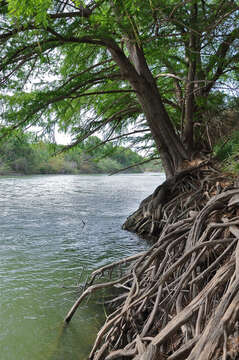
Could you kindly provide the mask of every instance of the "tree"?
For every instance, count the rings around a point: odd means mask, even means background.
[[[5,143],[0,146],[0,157],[1,165],[6,165],[6,169],[7,168],[16,172],[27,174],[31,173],[36,165],[37,161],[36,154],[31,146],[34,141],[33,135],[29,133],[25,134],[20,131],[15,131],[14,136],[9,139]]]
[[[225,103],[226,94],[221,87],[233,83],[238,84],[238,53],[239,30],[238,24],[239,8],[236,1],[202,0],[185,1],[167,0],[96,0],[89,1],[67,0],[58,1],[50,0],[1,1],[1,26],[0,33],[2,85],[2,100],[5,110],[2,116],[4,125],[8,124],[10,131],[18,127],[26,128],[31,124],[38,124],[48,129],[57,123],[61,129],[70,129],[76,137],[74,145],[102,129],[109,140],[114,134],[127,135],[127,125],[131,123],[138,125],[136,132],[142,132],[141,139],[147,139],[150,134],[161,157],[167,177],[174,175],[184,164],[185,160],[190,160],[203,151],[210,151],[211,141],[208,132],[210,111],[221,110]]]

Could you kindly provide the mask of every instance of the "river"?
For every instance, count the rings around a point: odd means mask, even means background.
[[[131,233],[121,230],[121,225],[129,214],[136,209],[140,201],[151,193],[164,179],[164,174],[123,174],[110,177],[106,175],[56,175],[9,177],[0,177],[0,345],[0,358],[4,360],[81,360],[86,359],[97,332],[104,319],[104,312],[100,304],[90,302],[82,304],[67,328],[63,328],[63,319],[79,294],[78,285],[85,280],[90,271],[105,264],[144,250],[148,245]]]

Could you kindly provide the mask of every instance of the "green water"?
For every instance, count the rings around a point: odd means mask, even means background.
[[[83,281],[92,269],[143,250],[148,245],[133,235],[119,228],[131,211],[135,210],[140,201],[154,190],[157,185],[163,181],[163,175],[148,175],[121,175],[110,177],[105,175],[95,176],[52,176],[0,177],[0,337],[0,360],[79,360],[86,359],[97,332],[104,319],[104,312],[102,307],[94,301],[82,304],[68,327],[63,328],[63,319],[79,294],[78,284]]]

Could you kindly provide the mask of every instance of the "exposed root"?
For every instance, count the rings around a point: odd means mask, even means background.
[[[82,294],[64,320],[69,321],[83,299],[91,292],[106,287],[117,288],[117,297],[111,300],[115,310],[108,316],[104,325],[99,332],[89,358],[95,360],[132,359],[136,360],[177,359],[199,360],[220,359],[235,359],[239,350],[239,198],[239,188],[224,176],[204,164],[204,167],[198,168],[178,174],[175,179],[171,179],[156,189],[153,195],[143,201],[139,209],[127,221],[125,227],[135,230],[142,234],[151,235],[157,240],[147,251],[106,266],[93,273],[89,286]],[[106,272],[111,281],[97,283]],[[122,272],[121,277],[117,277]]]

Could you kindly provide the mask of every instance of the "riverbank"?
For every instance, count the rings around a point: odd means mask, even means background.
[[[226,359],[227,355],[232,357],[237,349],[237,316],[239,308],[238,252],[239,220],[239,188],[235,179],[214,169],[209,163],[205,163],[200,167],[185,171],[158,187],[152,195],[142,202],[140,208],[126,221],[124,228],[157,239],[152,247],[144,252],[102,268],[92,274],[92,280],[88,283],[91,287],[83,293],[64,320],[68,323],[84,297],[100,288],[112,286],[122,290],[121,294],[111,300],[115,310],[106,320],[105,324],[99,332],[89,358],[94,360],[104,359],[111,360],[123,357],[140,360],[155,360],[161,357],[172,360],[185,358],[192,360]],[[103,275],[108,272],[110,282],[99,284]],[[117,272],[123,266],[122,277],[115,279]]]
[[[137,174],[148,174],[150,175],[152,173],[160,175],[159,174],[163,173],[157,169],[159,168],[156,168],[153,172],[154,167],[150,168],[150,170],[146,169],[146,170],[136,168],[134,171],[130,169],[128,170],[119,170],[115,173],[99,172],[64,172],[66,171],[60,172],[39,173],[37,172],[28,173],[9,171],[2,171],[2,173],[0,169],[0,177],[12,176],[15,177],[32,176],[36,175],[40,176],[49,175],[114,175],[120,173],[127,175],[128,174]]]

